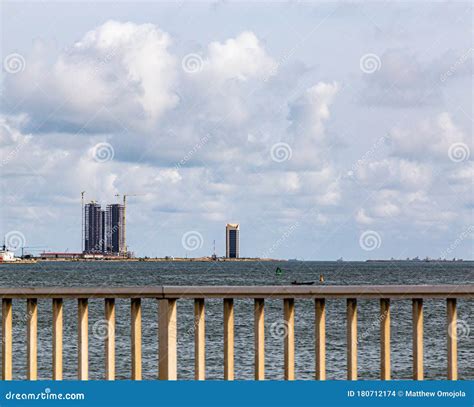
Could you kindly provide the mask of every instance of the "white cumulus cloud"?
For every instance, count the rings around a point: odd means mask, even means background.
[[[448,154],[450,146],[456,143],[465,143],[472,146],[472,142],[460,128],[455,125],[450,114],[446,112],[442,112],[433,119],[424,120],[412,129],[394,128],[390,133],[390,139],[392,143],[392,150],[393,154],[404,157],[413,157],[419,160],[427,160],[433,158],[442,158],[449,160]]]
[[[176,59],[169,51],[171,41],[170,36],[151,24],[139,24],[109,21],[90,31],[68,49],[60,51],[54,60],[49,60],[43,44],[39,44],[30,57],[28,68],[22,74],[8,77],[6,83],[7,94],[16,101],[21,109],[25,110],[44,128],[70,128],[75,130],[96,131],[126,127],[142,127],[156,122],[164,112],[176,106],[178,98],[173,89],[176,78]]]

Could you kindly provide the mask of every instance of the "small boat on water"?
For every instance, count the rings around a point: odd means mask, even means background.
[[[293,285],[313,285],[314,283],[314,281],[304,281],[300,282],[296,280],[295,280],[290,283]]]

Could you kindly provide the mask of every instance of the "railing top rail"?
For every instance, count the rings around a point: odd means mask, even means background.
[[[422,298],[474,298],[474,283],[464,285],[356,285],[336,286],[332,285],[300,286],[293,285],[287,286],[148,286],[122,287],[39,287],[17,288],[0,288],[0,298],[156,298],[160,299],[183,298],[368,298],[391,298],[395,299]]]

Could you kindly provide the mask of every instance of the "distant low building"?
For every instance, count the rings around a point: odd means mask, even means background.
[[[240,250],[239,233],[240,231],[239,224],[226,224],[226,258],[240,258]]]
[[[78,259],[83,257],[84,256],[82,253],[66,252],[43,252],[38,256],[44,259]]]

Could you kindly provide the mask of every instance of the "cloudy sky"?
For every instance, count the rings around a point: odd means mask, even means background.
[[[473,53],[472,5],[467,2],[370,2],[332,3],[288,1],[256,4],[221,1],[208,3],[120,2],[2,2],[2,55],[0,127],[1,215],[0,232],[16,245],[43,246],[56,251],[79,251],[81,216],[80,193],[103,204],[117,201],[116,194],[137,194],[129,198],[127,233],[129,247],[141,256],[198,256],[211,254],[214,239],[218,255],[224,254],[226,222],[241,223],[241,255],[328,260],[425,256],[472,258],[474,233],[472,69]]]

